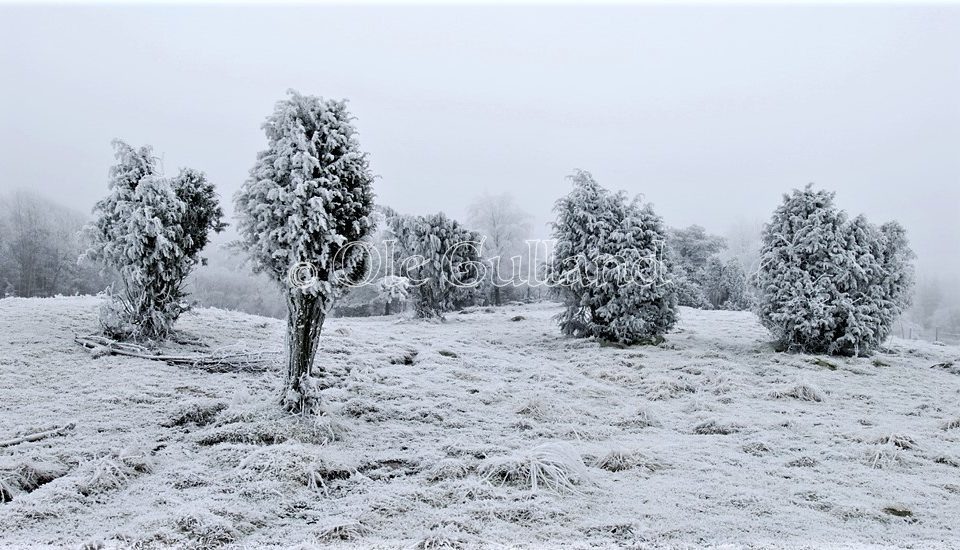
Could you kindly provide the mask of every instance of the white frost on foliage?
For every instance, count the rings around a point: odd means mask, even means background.
[[[120,338],[164,339],[170,331],[174,322],[187,307],[183,288],[185,279],[195,265],[201,262],[200,252],[207,242],[209,231],[222,231],[222,212],[217,203],[213,188],[202,172],[183,168],[176,177],[162,177],[150,147],[135,149],[120,141],[115,141],[117,164],[110,169],[109,195],[97,203],[94,211],[97,217],[86,230],[91,242],[90,248],[81,259],[94,261],[117,272],[121,281],[110,290],[114,301],[105,305],[101,314],[101,324],[108,335]]]
[[[664,252],[666,233],[661,220],[649,204],[641,206],[638,200],[628,201],[624,192],[612,193],[598,184],[588,172],[578,171],[571,177],[575,189],[556,203],[557,221],[553,224],[554,248],[548,272],[549,281],[559,289],[567,307],[565,312],[559,317],[563,333],[579,336],[593,336],[610,341],[628,344],[656,342],[676,323],[677,289],[670,279]]]
[[[313,271],[312,284],[302,285],[299,291],[321,298],[328,306],[346,283],[354,278],[365,266],[366,254],[361,246],[345,246],[364,240],[373,228],[371,174],[366,155],[361,152],[345,102],[302,95],[290,89],[287,99],[278,102],[273,113],[263,125],[269,148],[259,153],[257,161],[235,199],[240,218],[238,225],[244,247],[251,257],[254,269],[265,272],[284,285],[290,269],[297,264],[311,264]]]
[[[888,337],[895,321],[908,304],[913,280],[911,260],[913,255],[908,246],[904,229],[894,221],[876,228],[861,215],[851,220],[833,204],[834,195],[825,191],[814,191],[809,184],[804,190],[794,190],[775,211],[762,236],[761,260],[757,283],[760,295],[757,311],[762,323],[770,330],[784,348],[815,353],[858,354],[872,352]]]

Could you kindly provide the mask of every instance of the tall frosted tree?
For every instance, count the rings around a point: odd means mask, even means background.
[[[794,190],[775,211],[771,220],[764,228],[758,281],[759,297],[757,311],[762,323],[772,332],[781,348],[796,351],[850,355],[869,353],[883,342],[889,334],[894,321],[908,305],[912,283],[912,254],[907,243],[905,231],[895,221],[876,228],[862,216],[850,219],[834,205],[834,194],[824,191],[816,191],[809,185],[803,190]]]
[[[707,233],[702,226],[692,225],[686,228],[670,228],[667,237],[667,249],[674,267],[672,277],[677,286],[678,304],[684,306],[707,309],[715,305],[709,295],[710,291],[707,287],[707,280],[711,275],[710,270],[716,267],[709,262],[717,259],[717,255],[726,245],[724,239]]]
[[[117,339],[159,340],[167,337],[180,314],[186,310],[184,283],[192,268],[203,261],[199,253],[207,242],[210,231],[220,232],[225,228],[214,188],[200,171],[185,168],[174,178],[163,177],[150,147],[134,148],[121,141],[114,141],[117,162],[110,170],[109,195],[97,203],[94,209],[96,217],[86,230],[91,246],[83,256],[115,271],[120,281],[111,288],[112,301],[101,310],[101,324],[108,335]]]
[[[281,405],[291,412],[308,414],[318,412],[319,399],[312,372],[322,325],[336,298],[364,275],[367,267],[366,249],[359,245],[373,230],[373,180],[366,154],[362,152],[345,102],[304,95],[291,90],[287,98],[279,101],[263,125],[268,142],[236,197],[241,247],[249,254],[255,271],[268,273],[285,291],[287,306],[287,366]]]
[[[705,296],[712,308],[730,310],[742,310],[749,309],[752,304],[752,297],[749,292],[746,275],[738,258],[732,257],[724,263],[718,257],[711,257],[702,271],[700,277]]]
[[[628,200],[623,192],[613,193],[600,186],[588,172],[578,170],[572,177],[573,191],[556,202],[557,221],[553,225],[554,255],[548,266],[548,283],[561,292],[566,308],[559,318],[562,332],[575,336],[594,336],[603,340],[627,344],[658,342],[676,322],[677,290],[669,275],[669,266],[664,255],[666,231],[662,221],[649,204],[641,205],[639,200]]]

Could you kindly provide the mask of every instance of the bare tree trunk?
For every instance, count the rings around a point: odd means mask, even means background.
[[[388,299],[385,304],[385,312],[384,314],[388,316],[391,315],[391,304],[392,300]]]
[[[500,306],[501,304],[501,290],[499,286],[495,286],[494,289],[494,302],[496,306]]]
[[[319,398],[315,384],[311,377],[315,357],[320,335],[326,312],[319,298],[297,292],[287,297],[288,309],[287,342],[288,348],[287,368],[283,393],[281,397],[281,403],[286,410],[298,414],[314,414],[319,412]]]

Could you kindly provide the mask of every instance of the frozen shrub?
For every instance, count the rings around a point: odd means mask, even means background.
[[[743,310],[748,309],[752,306],[753,298],[749,291],[746,275],[740,262],[737,258],[731,258],[725,263],[713,256],[702,271],[701,279],[704,293],[712,308],[727,310]]]
[[[180,314],[186,309],[184,283],[194,266],[203,261],[198,255],[206,244],[210,231],[222,231],[225,227],[213,187],[202,172],[183,168],[175,178],[163,177],[150,147],[135,149],[120,141],[114,141],[117,163],[110,170],[109,195],[97,203],[94,209],[96,219],[85,229],[91,244],[84,257],[116,272],[120,284],[114,284],[110,291],[112,302],[101,311],[101,323],[107,335],[119,339],[144,339],[159,340],[167,337]]]
[[[367,248],[360,243],[371,233],[373,226],[373,178],[366,155],[361,150],[345,102],[301,95],[291,90],[287,98],[278,102],[263,126],[268,142],[236,197],[236,207],[239,217],[240,245],[250,257],[255,271],[267,273],[284,291],[288,308],[287,325],[287,366],[281,404],[286,410],[296,413],[319,413],[319,394],[311,375],[323,323],[336,298],[367,275]]]
[[[433,215],[423,216],[395,215],[386,220],[396,241],[395,260],[400,275],[406,278],[413,287],[414,305],[418,318],[437,318],[457,307],[473,305],[486,269],[480,256],[481,235],[464,227],[441,212]]]
[[[814,353],[827,353],[849,355],[869,353],[881,344],[890,333],[894,321],[908,304],[912,280],[911,252],[903,228],[894,221],[877,228],[860,216],[848,221],[846,214],[834,206],[832,193],[814,190],[808,185],[803,191],[795,190],[774,213],[763,233],[758,285],[760,295],[757,311],[762,322],[772,333],[783,349]]]
[[[554,255],[548,267],[548,282],[561,293],[566,309],[559,317],[561,329],[566,334],[576,336],[593,336],[602,340],[624,344],[653,343],[659,342],[676,321],[676,287],[669,278],[664,252],[666,232],[661,220],[649,204],[641,206],[639,200],[628,201],[624,192],[612,193],[598,184],[588,172],[578,171],[571,177],[574,190],[556,202],[557,221],[553,223]]]
[[[677,287],[678,305],[704,309],[711,309],[711,300],[708,299],[704,276],[709,262],[715,259],[716,254],[726,247],[724,239],[707,233],[703,227],[695,225],[685,228],[671,228],[667,235],[667,249],[674,266],[672,277]]]

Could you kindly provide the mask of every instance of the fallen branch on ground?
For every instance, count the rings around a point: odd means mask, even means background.
[[[75,423],[70,423],[58,428],[36,432],[7,440],[0,440],[0,448],[11,446],[26,442],[32,442],[53,436],[61,435],[75,428]]]
[[[160,361],[173,365],[191,366],[212,372],[260,372],[275,369],[279,363],[281,352],[268,350],[251,351],[236,346],[218,349],[206,354],[194,354],[178,355],[158,353],[138,344],[117,342],[101,336],[75,336],[74,341],[97,354],[116,355]]]

